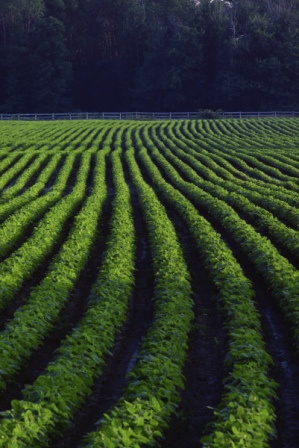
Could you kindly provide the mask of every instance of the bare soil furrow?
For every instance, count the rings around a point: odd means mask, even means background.
[[[60,160],[54,172],[46,184],[44,188],[40,193],[39,196],[43,196],[51,190],[54,185],[58,175],[61,169],[65,162],[67,156],[63,155]]]
[[[199,441],[204,431],[206,424],[212,419],[213,411],[219,402],[224,389],[222,382],[225,375],[224,362],[224,355],[226,351],[226,337],[222,321],[221,311],[218,306],[217,299],[217,292],[210,279],[208,273],[203,266],[202,261],[184,221],[172,210],[167,209],[167,213],[175,226],[178,236],[190,274],[194,305],[193,311],[195,316],[192,330],[189,336],[189,344],[186,361],[183,373],[185,378],[185,388],[181,393],[181,401],[175,414],[169,424],[169,428],[166,432],[164,440],[160,444],[161,448],[191,448],[199,445]]]
[[[277,429],[277,439],[271,443],[271,448],[294,448],[298,446],[299,434],[299,385],[298,381],[299,373],[299,357],[296,351],[295,343],[288,324],[284,319],[278,304],[271,295],[268,288],[263,279],[256,271],[252,263],[243,254],[232,239],[223,231],[223,238],[232,251],[235,257],[252,284],[255,292],[255,299],[256,307],[260,314],[264,339],[266,344],[266,349],[273,359],[274,365],[269,373],[279,385],[277,393],[278,398],[275,403],[277,419],[276,427]]]

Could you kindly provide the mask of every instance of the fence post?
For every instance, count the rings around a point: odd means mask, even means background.
[[[86,117],[87,121],[89,119],[89,115],[90,114],[86,113]]]
[[[37,114],[35,114],[35,122],[37,119]]]
[[[240,120],[242,117],[242,112],[240,110],[239,115]]]

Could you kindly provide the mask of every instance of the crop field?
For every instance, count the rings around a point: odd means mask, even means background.
[[[299,124],[298,119],[276,118],[256,120],[113,121],[0,122],[0,448],[142,447],[181,448],[203,447],[226,448],[296,448],[299,444]]]

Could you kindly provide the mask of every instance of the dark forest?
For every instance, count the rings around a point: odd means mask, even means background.
[[[200,109],[247,110],[298,110],[299,102],[299,0],[293,0],[199,0],[0,0],[0,112],[5,113],[80,111],[195,111]]]

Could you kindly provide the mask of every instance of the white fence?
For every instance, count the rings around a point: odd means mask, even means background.
[[[26,120],[30,121],[61,120],[86,120],[90,119],[111,120],[164,120],[195,119],[199,119],[203,117],[208,117],[209,111],[203,111],[201,112],[90,112],[68,113],[56,113],[34,114],[0,114],[0,120]],[[243,112],[214,112],[215,116],[222,118],[237,118],[241,119],[246,118],[285,117],[295,117],[299,118],[299,112],[291,111],[250,112]],[[213,115],[212,110],[210,115]]]

